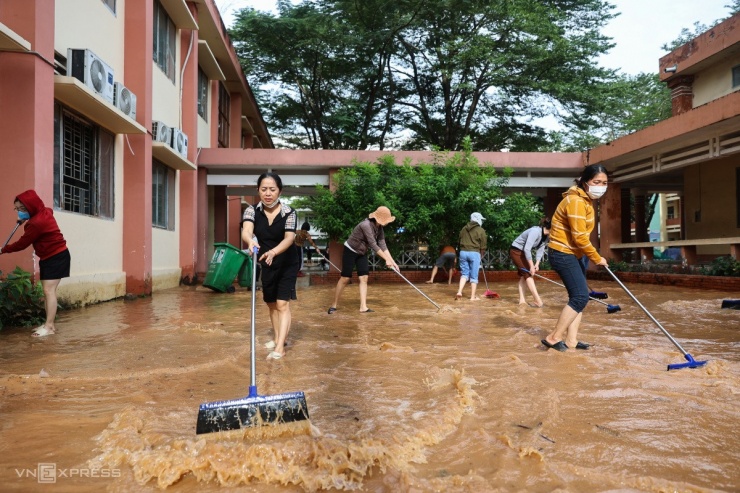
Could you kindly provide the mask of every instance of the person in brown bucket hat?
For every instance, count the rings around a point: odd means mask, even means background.
[[[350,236],[344,244],[341,275],[336,287],[334,302],[328,310],[329,315],[337,311],[337,306],[343,290],[349,282],[356,265],[360,286],[360,313],[374,312],[367,305],[367,286],[369,271],[369,264],[367,256],[368,249],[372,249],[375,253],[385,260],[387,266],[398,271],[398,267],[387,248],[383,227],[393,222],[395,218],[388,207],[380,206],[365,219],[356,226]]]

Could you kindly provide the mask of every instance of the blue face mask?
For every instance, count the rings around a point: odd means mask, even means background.
[[[25,211],[19,211],[17,212],[18,216],[18,219],[21,220],[28,220],[30,219],[30,215],[29,212]]]

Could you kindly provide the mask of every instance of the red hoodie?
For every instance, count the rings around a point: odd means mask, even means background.
[[[67,249],[66,242],[53,215],[52,209],[45,206],[43,202],[34,190],[27,190],[16,197],[27,209],[31,217],[25,223],[23,236],[17,242],[9,244],[2,249],[2,253],[9,253],[23,250],[32,244],[36,254],[41,260],[45,260]]]

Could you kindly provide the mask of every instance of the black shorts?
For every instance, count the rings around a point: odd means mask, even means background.
[[[67,249],[59,253],[39,262],[41,280],[53,280],[65,278],[70,276],[70,271],[71,257],[68,249]]]
[[[278,267],[262,265],[261,273],[263,297],[264,303],[273,303],[279,300],[286,301],[296,300],[296,283],[298,268],[297,262],[290,262],[282,265]]]
[[[353,270],[356,265],[358,276],[365,276],[369,275],[369,263],[367,254],[358,254],[345,245],[343,251],[342,264],[341,277],[351,278]]]

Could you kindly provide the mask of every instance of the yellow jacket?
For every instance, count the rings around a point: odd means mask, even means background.
[[[549,247],[566,254],[571,254],[580,259],[585,254],[593,263],[598,263],[602,258],[590,242],[590,235],[595,225],[595,214],[592,201],[585,191],[576,186],[572,186],[563,195],[563,199],[558,206],[552,218]]]

